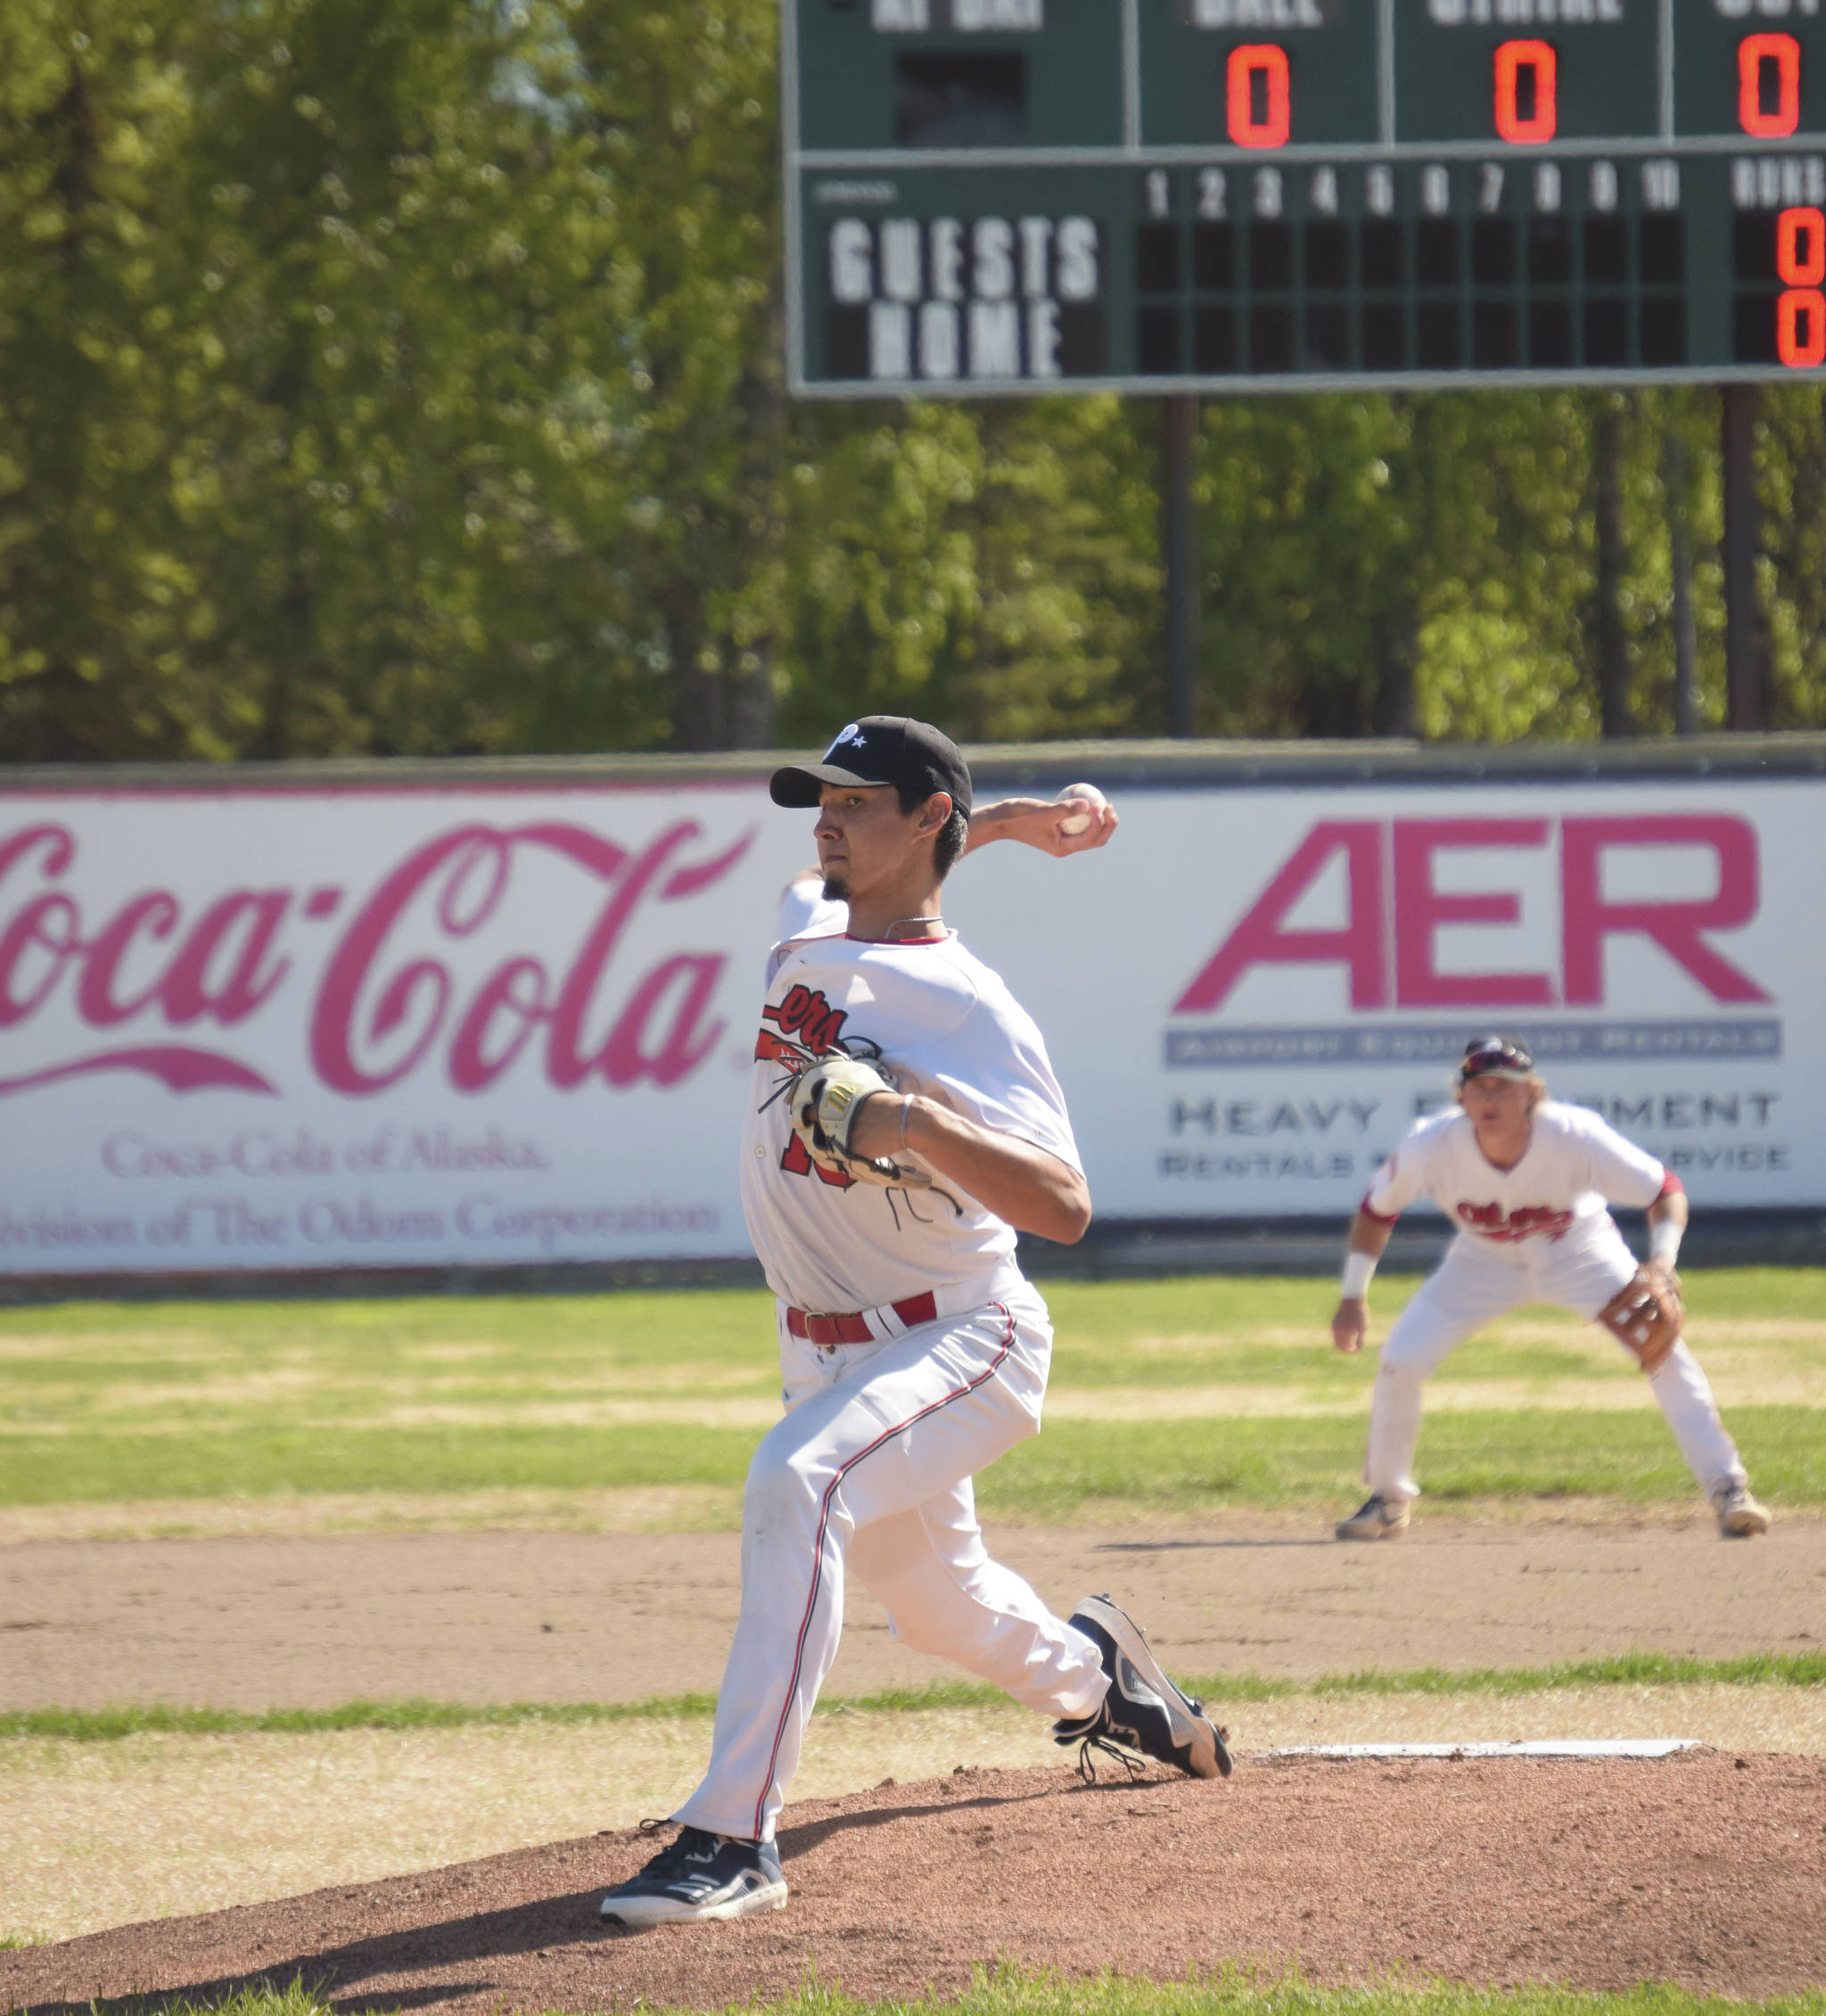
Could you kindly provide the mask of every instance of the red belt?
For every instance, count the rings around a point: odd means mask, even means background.
[[[877,1340],[862,1312],[812,1312],[789,1306],[786,1313],[789,1333],[823,1348],[870,1343]],[[936,1321],[937,1313],[935,1296],[929,1290],[889,1305],[893,1315],[909,1329]]]

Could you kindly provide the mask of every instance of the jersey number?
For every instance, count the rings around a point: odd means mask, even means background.
[[[787,1173],[802,1177],[815,1173],[819,1181],[831,1187],[841,1189],[851,1188],[856,1179],[842,1172],[831,1170],[813,1162],[802,1139],[795,1132],[791,1138],[780,1159],[780,1167]]]

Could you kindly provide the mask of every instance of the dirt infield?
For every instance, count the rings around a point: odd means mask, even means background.
[[[260,1708],[418,1696],[465,1701],[627,1700],[716,1690],[737,1609],[739,1541],[736,1535],[484,1532],[18,1543],[0,1551],[0,1709],[132,1702]],[[1790,1514],[1755,1543],[1720,1543],[1708,1518],[1577,1510],[1556,1518],[1427,1519],[1398,1543],[1342,1547],[1312,1517],[1242,1515],[1162,1529],[996,1527],[991,1543],[1064,1613],[1087,1591],[1109,1589],[1143,1621],[1168,1668],[1195,1674],[1254,1672],[1293,1680],[1365,1667],[1529,1666],[1643,1650],[1711,1658],[1816,1649],[1826,1633],[1826,1519]],[[880,1608],[851,1584],[843,1647],[827,1691],[849,1695],[955,1678],[952,1669],[899,1646]]]
[[[817,1724],[805,1783],[781,1831],[794,1904],[764,1920],[637,1938],[601,1929],[595,1903],[652,1847],[624,1831],[428,1868],[537,1831],[453,1835],[439,1852],[375,1854],[391,1874],[280,1901],[144,1923],[0,1955],[0,2004],[68,2008],[134,1990],[206,1993],[258,1976],[323,1981],[346,2008],[566,2010],[674,2003],[706,2009],[791,1992],[810,1967],[860,1995],[953,1992],[997,1959],[1168,1976],[1234,1959],[1354,1981],[1396,1965],[1476,1983],[1549,1980],[1610,1987],[1652,1977],[1729,1995],[1768,1995],[1826,1979],[1826,1757],[1762,1754],[1769,1744],[1820,1749],[1816,1738],[1710,1724],[1718,1705],[1655,1689],[1642,1704],[1547,1698],[1448,1706],[1452,1729],[1408,1724],[1434,1702],[1300,1700],[1238,1716],[1245,1749],[1279,1741],[1609,1733],[1708,1734],[1758,1751],[1648,1764],[1243,1764],[1229,1786],[1081,1784],[1066,1770],[1021,1767],[1047,1751],[1042,1730],[952,1727],[896,1753],[863,1716],[847,1763],[842,1716]],[[258,1707],[420,1694],[469,1702],[635,1699],[715,1689],[738,1597],[734,1535],[475,1532],[17,1543],[0,1551],[0,1707],[144,1701]],[[1711,1657],[1816,1646],[1826,1625],[1826,1520],[1786,1517],[1765,1543],[1724,1545],[1703,1518],[1573,1508],[1554,1516],[1428,1518],[1395,1545],[1339,1547],[1310,1517],[1239,1515],[1166,1528],[998,1528],[994,1545],[1059,1606],[1107,1586],[1137,1609],[1170,1667],[1303,1677],[1359,1667],[1523,1666],[1646,1649]],[[644,1781],[662,1736],[695,1768],[704,1725],[656,1725],[637,1760],[627,1732],[572,1732],[572,1773],[595,1796],[549,1822],[551,1834],[669,1806],[679,1787]],[[382,1738],[254,1740],[299,1750],[311,1799],[230,1759],[237,1811],[266,1801],[276,1828],[361,1831],[365,1781],[334,1746]],[[951,1677],[893,1642],[880,1609],[853,1587],[833,1694]],[[106,1832],[84,1801],[119,1802],[128,1760],[104,1745],[103,1782],[71,1752],[44,1782],[48,1846],[72,1826],[99,1881]],[[466,1753],[409,1761],[395,1741],[374,1769],[429,1826],[409,1773],[473,1805],[489,1765]],[[176,1766],[157,1766],[138,1791],[166,1805],[158,1841],[177,1823]],[[353,1870],[348,1859],[238,1893],[264,1897]],[[238,1892],[208,1887],[138,1909],[189,1908]],[[424,1739],[449,1748],[535,1740],[481,1732]],[[853,1794],[885,1769],[921,1782]],[[24,1770],[12,1789],[21,1825],[34,1812]],[[982,1766],[926,1780],[961,1755]],[[1616,1726],[1569,1726],[1596,1707]]]
[[[603,1928],[596,1913],[601,1889],[634,1870],[654,1844],[628,1832],[588,1838],[424,1874],[195,1918],[122,1929],[57,1946],[0,1954],[0,2005],[78,2015],[92,1999],[180,1990],[200,1997],[256,1979],[317,1982],[344,2009],[578,2011],[672,2004],[708,2010],[792,1993],[810,1971],[857,1995],[904,1998],[964,1989],[973,1966],[1008,1959],[1086,1976],[1107,1968],[1164,1979],[1230,1961],[1301,1966],[1320,1983],[1355,1982],[1396,1967],[1481,1985],[1541,1981],[1616,1989],[1653,1979],[1729,1996],[1764,1996],[1818,1984],[1826,1958],[1826,1760],[1699,1753],[1661,1763],[1243,1762],[1228,1785],[1163,1779],[1083,1786],[1068,1769],[976,1773],[787,1809],[780,1839],[793,1899],[786,1911],[732,1924],[630,1934]]]

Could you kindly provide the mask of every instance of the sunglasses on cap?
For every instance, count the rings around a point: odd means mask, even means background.
[[[1534,1074],[1534,1060],[1528,1050],[1520,1042],[1507,1037],[1493,1036],[1476,1040],[1468,1045],[1457,1076],[1461,1085],[1478,1076],[1493,1076],[1524,1082]]]

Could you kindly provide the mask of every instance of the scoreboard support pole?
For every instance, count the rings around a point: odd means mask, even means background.
[[[1196,704],[1200,636],[1200,599],[1193,494],[1193,476],[1200,402],[1196,395],[1173,395],[1162,400],[1162,538],[1168,621],[1168,735],[1176,739],[1190,739],[1196,733]]]
[[[1734,731],[1756,732],[1765,726],[1765,667],[1756,571],[1759,524],[1754,455],[1760,390],[1756,383],[1733,383],[1722,385],[1722,424],[1724,581],[1726,606],[1727,727]]]

